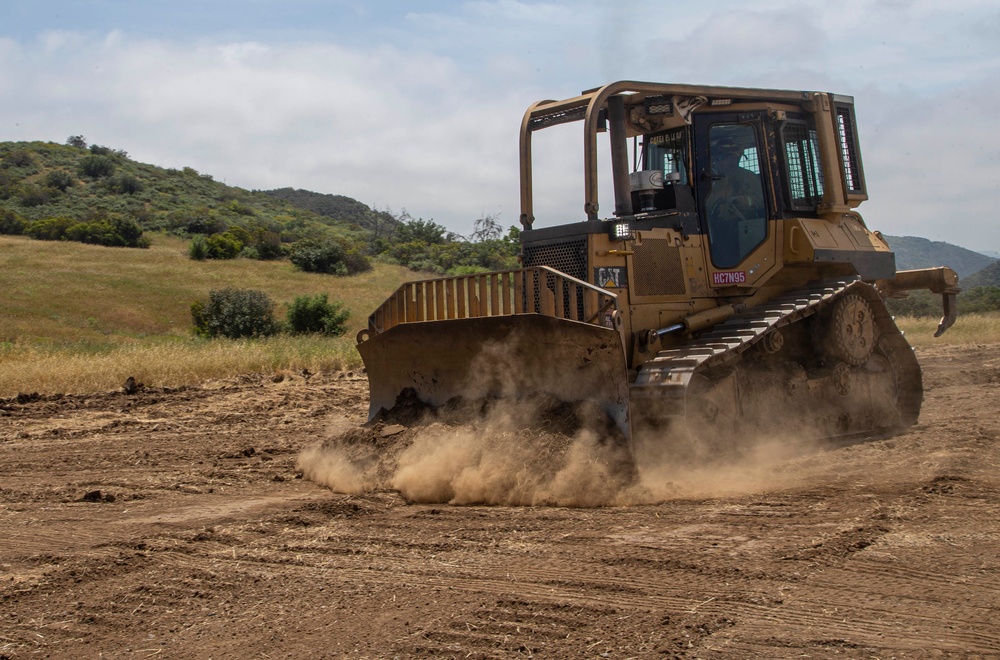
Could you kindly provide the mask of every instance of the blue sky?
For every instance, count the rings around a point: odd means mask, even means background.
[[[993,0],[952,0],[948,3],[901,0],[758,0],[685,3],[662,0],[574,1],[484,0],[457,2],[190,0],[0,0],[0,140],[64,141],[70,134],[126,151],[135,159],[167,167],[189,166],[231,184],[254,190],[289,186],[354,197],[370,205],[432,219],[464,234],[483,213],[498,213],[504,225],[518,221],[517,130],[525,106],[541,98],[564,98],[613,80],[626,79],[833,91],[855,96],[870,199],[859,208],[870,226],[889,234],[922,236],[980,250],[1000,251],[1000,123],[993,118],[1000,101],[1000,6]],[[545,191],[535,208],[541,225],[580,219],[579,136],[575,133],[552,137],[541,170],[568,174]]]

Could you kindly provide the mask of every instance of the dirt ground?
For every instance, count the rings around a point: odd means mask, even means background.
[[[367,416],[364,374],[255,376],[193,388],[72,396],[21,397],[0,403],[0,658],[55,657],[482,657],[1000,657],[1000,345],[920,350],[927,395],[919,424],[901,437],[759,460],[751,467],[674,476],[666,495],[651,503],[596,507],[411,504],[394,489],[340,495],[303,477],[297,463],[302,450]]]

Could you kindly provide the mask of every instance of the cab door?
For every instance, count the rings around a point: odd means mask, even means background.
[[[714,288],[736,287],[752,287],[758,285],[775,266],[777,231],[770,191],[762,118],[760,113],[725,113],[695,115],[696,182],[699,213],[704,231],[708,238],[705,249],[709,285]]]

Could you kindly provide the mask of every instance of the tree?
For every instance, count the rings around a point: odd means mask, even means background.
[[[87,143],[83,135],[72,135],[67,139],[66,144],[70,146],[82,149],[87,149]]]
[[[474,222],[474,231],[472,235],[472,239],[477,242],[493,240],[499,239],[502,235],[502,228],[498,219],[500,214],[488,214],[482,216]]]
[[[401,223],[394,233],[394,242],[401,242],[422,241],[428,244],[441,244],[450,238],[445,227],[441,226],[432,220],[414,219],[404,210],[400,217]]]

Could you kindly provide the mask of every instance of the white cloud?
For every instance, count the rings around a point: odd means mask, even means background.
[[[4,52],[2,81],[29,91],[20,106],[0,108],[0,122],[13,128],[14,138],[61,141],[69,134],[84,134],[92,141],[127,150],[133,157],[165,166],[190,166],[246,188],[268,188],[288,185],[355,197],[373,205],[412,209],[413,213],[468,227],[481,212],[498,212],[503,197],[516,201],[516,130],[525,102],[500,95],[486,82],[458,71],[450,60],[426,53],[403,52],[386,45],[362,52],[328,44],[201,43],[194,46],[167,42],[80,38],[62,33],[44,35],[42,54],[28,46]],[[514,209],[510,212],[504,220],[517,221]]]
[[[706,5],[663,3],[659,0],[577,1],[486,0],[460,3],[432,1],[402,9],[388,2],[293,3],[293,12],[272,12],[276,36],[269,37],[266,24],[244,37],[221,23],[203,32],[150,38],[156,29],[141,31],[89,10],[86,31],[53,30],[15,38],[0,36],[0,127],[4,139],[62,141],[72,133],[128,152],[137,159],[169,167],[189,166],[246,189],[290,186],[352,196],[368,204],[407,210],[465,233],[479,214],[501,212],[504,225],[518,221],[517,132],[524,108],[539,98],[563,98],[615,79],[628,79],[826,90],[855,95],[871,200],[860,208],[875,229],[942,239],[942,218],[951,218],[955,243],[1000,250],[995,220],[1000,134],[991,112],[1000,100],[1000,12],[986,0],[916,1],[729,0]],[[568,174],[566,181],[536,200],[536,213],[555,222],[581,219],[580,135],[575,125],[544,154],[538,169]],[[288,16],[313,17],[316,24],[282,24]],[[185,11],[157,5],[160,17]],[[264,5],[250,5],[250,17]]]

